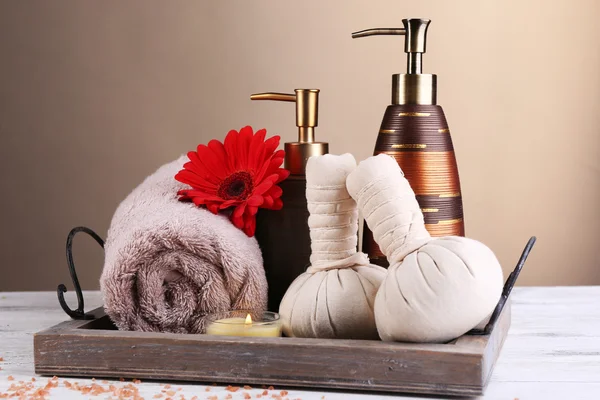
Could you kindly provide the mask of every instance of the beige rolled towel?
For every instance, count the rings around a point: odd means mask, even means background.
[[[284,333],[288,336],[318,338],[377,339],[377,333],[373,312],[375,295],[385,275],[385,269],[369,263],[368,257],[363,253],[357,252],[358,213],[356,203],[349,195],[345,184],[347,175],[357,166],[353,155],[346,154],[341,156],[327,155],[309,158],[306,169],[307,187],[306,193],[310,215],[309,222],[311,241],[311,265],[306,272],[298,277],[288,289],[280,305]]]
[[[389,156],[384,154],[364,160],[347,178],[348,191],[357,202],[378,244],[390,263],[387,276],[379,289],[375,302],[375,316],[380,338],[387,341],[432,342],[445,342],[462,335],[476,326],[493,311],[500,297],[503,285],[502,269],[493,252],[483,244],[474,240],[462,237],[431,238],[424,225],[423,217],[414,193],[396,161]]]
[[[177,192],[187,187],[173,178],[188,159],[184,156],[160,168],[135,189],[119,206],[113,217],[105,246],[105,263],[100,282],[106,312],[120,329],[185,333],[200,333],[203,329],[204,316],[208,313],[238,309],[265,310],[267,298],[267,285],[260,250],[256,241],[234,226],[226,216],[216,215],[191,203],[179,202]]]

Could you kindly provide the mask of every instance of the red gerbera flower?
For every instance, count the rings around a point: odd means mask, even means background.
[[[174,178],[180,182],[190,185],[192,189],[179,191],[180,200],[192,201],[198,206],[202,205],[215,214],[224,209],[235,207],[230,217],[233,224],[250,236],[254,236],[256,225],[256,214],[259,208],[278,210],[283,206],[281,198],[282,190],[277,184],[289,177],[289,171],[280,167],[284,159],[285,152],[281,150],[276,151],[280,141],[279,135],[272,137],[265,141],[266,129],[261,129],[254,134],[251,126],[246,126],[238,132],[232,129],[226,137],[224,143],[213,139],[207,145],[198,145],[197,150],[188,153],[189,160]]]

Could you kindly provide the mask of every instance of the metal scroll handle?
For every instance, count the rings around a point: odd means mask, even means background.
[[[68,291],[64,284],[60,284],[57,288],[57,293],[59,302],[63,310],[73,319],[81,319],[88,320],[96,318],[91,314],[84,312],[84,300],[81,288],[78,279],[74,264],[72,252],[72,247],[74,236],[79,232],[84,232],[94,238],[99,245],[104,249],[104,242],[97,233],[86,227],[75,227],[68,234],[66,245],[66,254],[68,266],[71,278],[74,285],[79,307],[75,310],[70,309],[65,300],[64,293]]]
[[[497,322],[501,314],[509,296],[524,265],[528,257],[528,256],[536,241],[536,237],[532,236],[529,240],[523,251],[521,256],[514,270],[509,275],[504,286],[500,299],[489,320],[484,329],[474,329],[468,332],[468,334],[475,335],[487,335],[491,333]]]

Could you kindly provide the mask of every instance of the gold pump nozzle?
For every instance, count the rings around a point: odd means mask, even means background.
[[[436,75],[426,74],[422,74],[422,54],[426,52],[426,47],[427,31],[431,21],[427,19],[412,18],[402,20],[404,28],[381,28],[369,29],[352,33],[352,38],[359,38],[378,35],[405,35],[404,48],[404,52],[407,53],[407,74],[393,74],[392,104],[436,104],[436,90],[437,82]]]
[[[298,142],[291,142],[285,143],[285,168],[295,175],[304,175],[306,163],[309,157],[328,153],[328,143],[322,142],[315,142],[315,128],[318,124],[318,109],[319,89],[295,89],[295,94],[278,93],[272,92],[253,94],[250,97],[251,100],[270,100],[292,102],[296,102],[296,125],[298,128]]]

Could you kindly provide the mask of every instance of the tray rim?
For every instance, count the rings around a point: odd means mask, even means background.
[[[510,305],[506,306],[491,335],[463,335],[450,344],[433,344],[386,342],[375,340],[322,339],[280,337],[276,338],[238,337],[110,330],[85,329],[84,327],[96,320],[68,320],[34,334],[35,373],[45,375],[93,376],[98,377],[126,377],[133,374],[138,378],[163,380],[206,381],[225,383],[241,383],[274,384],[287,386],[350,390],[453,395],[478,395],[483,394],[488,383],[510,327]],[[48,340],[55,344],[61,340],[119,340],[129,343],[138,339],[151,342],[155,345],[171,345],[176,341],[179,346],[191,346],[207,349],[232,346],[243,344],[244,348],[261,350],[277,348],[280,352],[305,350],[340,351],[355,349],[365,352],[389,352],[391,358],[418,353],[424,356],[441,357],[448,356],[470,363],[480,371],[472,380],[473,384],[458,383],[455,385],[446,383],[402,382],[396,384],[381,382],[374,384],[355,382],[350,376],[345,383],[341,377],[332,382],[318,381],[314,379],[296,380],[292,377],[260,377],[228,376],[220,377],[199,372],[165,371],[161,373],[151,373],[148,368],[138,369],[129,366],[126,371],[109,367],[103,368],[97,366],[88,368],[81,365],[76,367],[53,365],[44,362],[45,353],[41,354],[42,349],[48,350]],[[107,318],[101,306],[91,312],[97,319]]]

